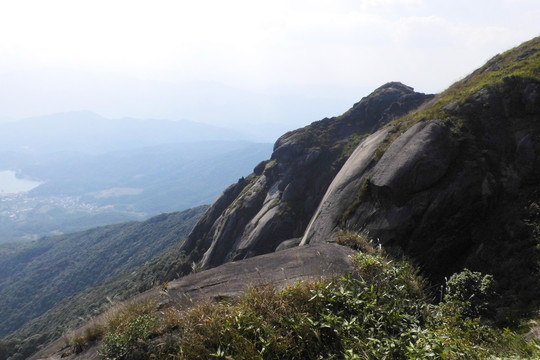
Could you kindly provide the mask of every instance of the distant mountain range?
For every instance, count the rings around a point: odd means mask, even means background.
[[[6,195],[0,203],[0,242],[27,241],[43,236],[77,231],[96,226],[132,220],[141,220],[156,214],[181,210],[213,202],[224,186],[249,171],[272,151],[272,144],[248,142],[249,136],[234,130],[190,121],[124,119],[108,119],[90,111],[80,111],[54,114],[0,123],[0,170],[14,170],[18,177],[40,181],[41,185],[26,194]]]
[[[251,140],[266,142],[273,141],[284,132],[303,126],[312,120],[331,115],[344,108],[357,97],[354,91],[337,94],[329,92],[321,96],[316,94],[310,95],[287,94],[287,90],[272,94],[252,92],[224,85],[216,82],[200,81],[192,81],[181,83],[171,83],[164,81],[145,80],[104,73],[86,73],[81,71],[55,68],[47,68],[0,74],[0,81],[3,85],[0,91],[0,119],[19,119],[24,117],[55,113],[77,109],[88,109],[112,118],[120,118],[126,116],[148,119],[163,119],[178,120],[183,119],[232,128],[248,135]],[[370,86],[355,87],[356,91],[362,94],[371,90]]]
[[[108,119],[90,111],[81,111],[53,114],[45,116],[28,118],[16,121],[0,123],[0,151],[19,151],[42,152],[74,151],[88,153],[100,153],[173,143],[203,141],[216,141],[249,140],[247,136],[236,131],[229,129],[186,120],[177,121],[163,120],[145,120],[128,118],[116,119]]]

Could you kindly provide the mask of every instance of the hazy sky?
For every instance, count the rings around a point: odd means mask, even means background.
[[[289,121],[285,114],[306,113],[312,120],[338,114],[380,85],[389,81],[401,81],[423,92],[439,92],[477,67],[494,55],[540,34],[540,0],[534,0],[295,0],[216,0],[136,1],[19,0],[2,2],[0,6],[0,80],[3,84],[0,94],[0,118],[14,118],[71,110],[92,110],[109,117],[182,118],[217,123],[256,121],[274,122]],[[240,109],[244,95],[244,103],[253,102],[253,108]],[[312,102],[313,110],[302,112]],[[272,116],[263,117],[263,109]],[[219,112],[208,111],[213,105]]]

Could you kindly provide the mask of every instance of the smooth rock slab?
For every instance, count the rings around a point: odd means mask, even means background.
[[[389,187],[394,194],[412,194],[427,189],[444,176],[451,162],[457,154],[457,145],[447,128],[443,126],[436,120],[428,123],[422,122],[416,124],[395,140],[384,154],[374,169],[370,183],[378,187]]]
[[[167,296],[157,287],[142,294],[131,301],[139,301],[153,299],[163,307],[182,304],[188,306],[208,300],[238,297],[249,286],[271,283],[280,288],[295,284],[305,280],[313,280],[345,275],[353,271],[350,258],[354,251],[346,247],[330,243],[322,243],[312,245],[297,247],[236,262],[230,262],[212,269],[189,275],[168,283]],[[98,344],[80,354],[65,356],[61,355],[65,340],[60,339],[29,359],[34,360],[48,360],[67,359],[88,360],[101,359],[97,354]],[[83,334],[88,324],[74,331],[74,334]]]

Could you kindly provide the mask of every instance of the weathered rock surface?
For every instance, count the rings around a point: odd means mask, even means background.
[[[411,88],[399,83],[388,83],[363,99],[341,116],[316,122],[304,128],[287,133],[276,141],[271,159],[258,165],[252,174],[226,190],[197,225],[184,245],[184,250],[195,261],[200,261],[203,268],[213,267],[229,261],[242,259],[275,251],[283,241],[302,236],[329,185],[363,135],[367,135],[392,120],[407,113],[433,97],[415,92]]]
[[[222,265],[202,272],[189,275],[169,283],[168,289],[170,297],[166,300],[176,304],[183,299],[190,301],[196,301],[213,298],[234,297],[239,295],[246,287],[261,284],[272,283],[279,288],[296,283],[302,280],[329,277],[351,273],[354,269],[350,263],[350,256],[354,253],[350,248],[330,243],[322,243],[303,247],[296,247],[239,261],[231,262]]]
[[[368,137],[358,146],[344,166],[336,176],[330,186],[322,200],[320,205],[313,217],[302,239],[301,246],[311,242],[317,242],[328,241],[341,222],[341,220],[349,207],[356,201],[357,195],[365,181],[365,172],[375,162],[376,152],[390,131],[390,127],[380,130]]]
[[[472,250],[484,243],[485,237],[478,234],[478,218],[488,215],[493,206],[515,196],[526,186],[538,186],[540,178],[540,92],[534,90],[540,85],[536,80],[507,79],[502,86],[482,89],[461,104],[453,104],[449,110],[462,124],[458,130],[454,124],[433,119],[426,119],[415,124],[393,141],[380,160],[376,161],[374,149],[391,130],[383,129],[366,138],[358,147],[339,172],[330,186],[304,235],[302,244],[329,241],[338,230],[364,231],[388,247],[395,247],[416,259],[432,274],[443,276],[463,265]],[[506,223],[498,223],[499,232],[513,238]]]
[[[437,121],[433,121],[428,123],[424,122],[417,123],[395,140],[379,161],[374,169],[369,182],[376,187],[387,188],[394,196],[417,193],[428,188],[438,181],[447,171],[450,164],[457,154],[457,144],[452,137],[447,127]]]
[[[452,137],[448,128],[436,121],[417,123],[395,140],[378,162],[376,158],[376,151],[392,129],[385,128],[366,138],[357,148],[332,182],[303,238],[303,243],[326,241],[339,229],[369,230],[373,236],[384,238],[397,228],[411,220],[412,209],[401,204],[402,199],[427,189],[440,180],[457,154],[457,143]]]
[[[350,256],[354,253],[351,249],[336,244],[322,243],[309,246],[292,248],[278,252],[236,262],[232,262],[204,271],[183,277],[168,284],[167,295],[163,294],[159,287],[140,295],[135,301],[145,299],[154,299],[161,307],[165,308],[171,305],[198,303],[202,301],[214,299],[233,298],[241,294],[247,287],[271,283],[280,288],[297,283],[304,280],[316,280],[351,273],[353,268],[350,262]],[[42,359],[76,359],[81,360],[100,359],[95,346],[80,354],[63,356],[62,351],[64,340],[59,340],[32,357],[33,360]],[[85,327],[75,330],[75,333],[84,333]]]

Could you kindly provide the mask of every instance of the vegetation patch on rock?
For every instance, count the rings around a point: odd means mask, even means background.
[[[471,299],[484,293],[489,287],[490,277],[468,272],[457,275],[447,282],[449,291],[444,301],[435,305],[425,283],[414,267],[407,262],[390,259],[381,249],[374,248],[364,238],[353,240],[356,235],[346,234],[348,241],[359,244],[367,252],[358,252],[353,258],[355,272],[341,278],[303,283],[280,290],[271,285],[264,285],[251,288],[237,301],[205,302],[189,308],[177,308],[159,309],[152,303],[131,304],[108,316],[108,320],[100,326],[104,329],[99,352],[104,359],[208,359],[212,358],[223,359],[483,359],[500,357],[525,358],[538,357],[540,353],[534,342],[527,343],[518,335],[508,330],[503,331],[482,320],[478,313],[464,311],[479,308],[471,307]]]

